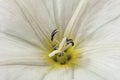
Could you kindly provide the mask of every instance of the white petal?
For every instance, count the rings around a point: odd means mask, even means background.
[[[40,48],[40,50],[38,46],[38,48],[29,44],[27,44],[23,42],[17,41],[17,40],[6,37],[4,35],[0,35],[0,65],[43,65],[45,64],[44,55],[46,51],[45,51]]]
[[[63,0],[64,6],[64,11],[63,14],[64,14],[63,18],[64,16],[63,20],[65,27],[66,28],[69,22],[75,11],[78,6],[78,5],[80,1],[81,0]]]
[[[42,45],[45,46],[51,44],[47,41],[50,41],[50,34],[54,29],[54,27],[51,22],[47,12],[45,9],[45,8],[42,2],[37,0],[32,1],[32,0],[31,1],[25,0],[26,1],[22,0],[1,0],[0,3],[0,29],[3,29],[1,30],[0,31],[9,33],[19,36],[23,38],[28,39],[31,41],[38,42]]]
[[[74,31],[75,27],[79,20],[81,16],[85,10],[85,8],[88,2],[88,0],[81,0],[78,5],[76,9],[75,10],[75,11],[70,20],[66,28],[64,35],[66,37],[71,37],[69,36],[73,33],[71,32]]]
[[[68,23],[70,20],[75,10],[77,5],[79,4],[77,3],[81,0],[43,0],[44,4],[46,5],[46,9],[47,9],[49,14],[51,18],[51,20],[56,27],[59,31],[60,40],[63,36],[63,34],[67,25],[68,25]]]
[[[48,67],[38,66],[40,67],[36,66],[1,66],[0,69],[0,80],[41,80],[41,79],[47,71]]]
[[[100,29],[95,32],[91,32],[84,37],[82,38],[81,36],[81,40],[78,41],[81,43],[78,43],[79,46],[84,45],[82,46],[92,47],[97,46],[95,47],[99,46],[98,47],[102,45],[106,45],[107,46],[108,45],[109,46],[117,44],[120,44],[120,29],[119,25],[120,27],[119,21],[120,23],[120,19],[115,19],[117,20],[110,22],[112,23],[107,24]]]
[[[89,12],[87,16],[87,13],[86,14],[87,17],[85,19],[86,22],[83,23],[81,27],[81,30],[79,29],[79,33],[81,31],[81,34],[84,36],[78,35],[79,36],[77,40],[80,41],[79,46],[80,48],[81,46],[85,49],[82,56],[83,56],[84,59],[81,61],[86,62],[82,64],[84,64],[85,70],[87,70],[91,73],[103,80],[119,80],[120,72],[120,56],[119,58],[120,54],[120,35],[119,36],[120,32],[120,17],[119,19],[120,13],[120,9],[119,11],[120,5],[118,4],[120,4],[119,0],[118,0],[115,2],[111,0],[99,0],[101,1],[96,2],[94,6],[94,9],[92,6],[90,10],[93,8],[93,11]],[[104,3],[104,7],[103,5]]]
[[[59,69],[55,71],[52,71],[47,75],[44,77],[44,80],[72,80],[72,70],[70,69],[71,70],[67,69],[65,69],[59,70]]]
[[[82,43],[84,41],[89,42],[85,44],[91,43],[92,44],[101,43],[99,44],[104,43],[119,42],[120,39],[116,39],[119,38],[120,29],[119,25],[120,25],[119,21],[120,23],[120,2],[119,0],[113,1],[115,0],[91,0],[88,5],[86,11],[83,16],[82,20],[83,21],[79,23],[81,24],[76,25],[79,27],[76,29],[76,33],[78,30],[76,41],[77,39],[78,44]]]
[[[82,61],[83,61],[82,65],[85,70],[89,70],[88,71],[96,76],[97,76],[103,80],[119,80],[120,76],[119,78],[120,74],[120,53],[119,55],[120,51],[120,47],[115,48],[115,46],[113,47],[104,48],[104,46],[99,48],[94,48],[85,52],[84,53]]]
[[[103,79],[94,73],[91,72],[83,68],[79,69],[76,69],[74,72],[74,80],[105,80]]]

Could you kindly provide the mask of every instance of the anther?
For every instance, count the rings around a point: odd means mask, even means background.
[[[55,43],[55,45],[53,45],[53,49],[56,50],[58,49],[58,47]]]
[[[72,39],[66,39],[66,43],[69,44],[71,43],[73,47],[74,45],[74,43]]]
[[[51,41],[55,40],[54,39],[55,34],[59,31],[56,29],[52,31],[54,32],[51,33]]]

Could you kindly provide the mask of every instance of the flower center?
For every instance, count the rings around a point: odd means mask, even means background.
[[[60,63],[61,65],[65,64],[71,59],[71,55],[69,54],[68,54],[67,50],[72,46],[75,44],[73,43],[72,39],[63,38],[63,39],[59,45],[59,46],[58,48],[55,44],[53,47],[54,51],[49,54],[49,57],[53,57],[51,58],[56,62]]]
[[[50,53],[48,55],[49,58],[52,63],[52,65],[68,65],[66,66],[70,65],[68,66],[73,66],[73,63],[76,63],[76,58],[77,60],[78,54],[77,52],[74,48],[74,44],[73,40],[68,38],[64,37],[59,44],[56,44],[51,47],[53,47],[53,51]],[[55,34],[59,31],[57,29],[55,30],[51,33],[51,41],[54,41],[54,38]]]
[[[50,56],[48,57],[51,57],[57,54],[58,54],[60,58],[62,56],[66,53],[65,52],[69,47],[74,46],[74,43],[72,39],[67,39],[65,36],[65,39],[64,37],[59,45],[59,46],[58,48],[55,44],[53,47],[54,51],[48,55]]]

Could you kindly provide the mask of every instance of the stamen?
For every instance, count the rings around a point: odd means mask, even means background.
[[[50,57],[51,57],[58,53],[60,53],[60,51],[59,50],[55,50],[48,55]]]
[[[54,32],[51,33],[51,41],[55,40],[54,39],[55,34],[59,31],[56,29],[52,31]]]
[[[61,42],[59,46],[59,49],[55,44],[53,47],[54,51],[49,54],[49,57],[55,56],[54,55],[59,53],[61,56],[64,55],[64,51],[70,47],[71,45],[74,46],[74,43],[72,39],[68,39],[65,37],[64,37]],[[56,31],[51,32],[54,34],[55,34]],[[62,55],[60,54],[63,53]],[[67,47],[66,45],[67,43]]]
[[[72,39],[68,39],[65,37],[64,37],[58,47],[56,44],[54,45],[53,46],[54,51],[49,54],[49,57],[51,57],[55,55],[56,54],[58,54],[59,58],[60,57],[64,55],[64,51],[68,49],[70,46],[74,46],[74,43]],[[54,32],[51,33],[51,41],[55,40],[54,39],[55,34],[59,31],[56,29],[52,31]]]
[[[56,50],[58,49],[58,47],[55,43],[55,45],[53,45],[53,49]]]
[[[73,40],[68,37],[65,37],[65,36],[61,39],[63,40],[56,38],[54,38],[56,34],[58,31],[56,28],[55,31],[54,29],[52,33],[51,33],[52,51],[53,52],[49,53],[47,57],[52,60],[52,65],[54,63],[58,65],[65,65],[62,67],[67,66],[68,66],[68,67],[73,65],[73,64],[76,59],[73,59],[76,57],[76,53],[77,53],[75,49],[74,51],[74,47],[71,47],[75,45],[74,44]],[[74,62],[71,62],[72,61]],[[55,66],[56,68],[56,65]]]
[[[72,39],[66,39],[67,44],[70,44],[71,43],[73,47],[74,45],[74,43]]]
[[[66,43],[66,38],[67,37],[63,38],[59,46],[59,49],[57,50],[60,50],[60,52],[65,45]]]
[[[66,42],[66,38],[63,38],[63,39],[60,44],[58,50],[55,50],[49,54],[49,57],[51,57],[58,53],[61,53],[63,48],[64,47]]]
[[[68,44],[64,49],[65,52],[69,47],[71,47],[72,44]]]

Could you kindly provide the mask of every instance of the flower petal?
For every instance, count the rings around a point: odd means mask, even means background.
[[[61,70],[58,70],[52,71],[44,77],[44,80],[72,80],[72,70],[70,69],[65,69]]]
[[[51,18],[51,20],[55,26],[56,26],[59,31],[59,32],[60,36],[59,34],[60,38],[60,40],[63,36],[64,31],[65,33],[65,28],[66,28],[74,12],[78,4],[78,2],[81,0],[43,0],[44,4],[46,5],[46,9],[47,9],[49,14]]]
[[[48,68],[49,67],[38,66],[40,67],[36,66],[0,66],[0,79],[3,80],[41,80],[41,79],[44,75],[46,72]]]
[[[34,65],[38,66],[42,65],[43,66],[45,65],[46,66],[43,54],[45,54],[46,51],[41,50],[41,47],[39,50],[39,47],[36,47],[29,44],[23,43],[25,42],[18,41],[14,39],[9,38],[3,35],[0,35],[0,65],[32,65],[36,66]]]
[[[91,73],[96,76],[103,80],[119,80],[120,76],[119,78],[120,74],[120,53],[119,55],[120,51],[120,47],[118,46],[116,46],[116,48],[112,46],[111,48],[111,46],[106,48],[103,47],[105,46],[102,46],[98,48],[94,48],[84,52],[84,54],[82,58],[83,64],[82,62],[82,67],[90,73]]]
[[[103,79],[97,75],[83,68],[79,69],[76,69],[74,73],[74,80],[81,80],[79,79],[84,80],[105,80]]]
[[[120,2],[119,0],[113,1],[115,0],[92,0],[88,3],[87,7],[86,11],[85,11],[81,22],[78,22],[77,28],[76,30],[77,34],[76,41],[74,41],[78,43],[78,45],[85,41],[89,43],[92,41],[94,42],[93,43],[91,44],[95,44],[98,43],[102,41],[105,43],[109,43],[118,41],[120,40],[116,38],[119,38],[119,35],[118,34],[120,33],[119,29],[120,29],[119,27],[120,23],[119,25],[120,13]],[[97,42],[95,42],[93,41],[95,41]]]
[[[86,33],[88,34],[84,36],[86,37],[81,37],[81,41],[80,39],[78,44],[79,46],[78,47],[82,46],[85,47],[98,47],[104,45],[106,45],[108,47],[113,45],[120,44],[120,34],[119,36],[120,32],[120,28],[119,25],[120,27],[119,21],[120,23],[120,19],[119,18],[115,20],[110,23],[107,24],[100,29],[89,33]],[[89,29],[88,32],[90,31]]]
[[[76,31],[74,30],[75,28],[75,27],[79,20],[84,11],[86,6],[88,2],[88,0],[80,0],[78,5],[76,9],[75,10],[75,11],[70,20],[66,28],[64,35],[66,37],[70,37],[73,31]]]
[[[48,15],[47,11],[46,11],[44,6],[42,2],[37,0],[32,1],[32,0],[31,1],[25,0],[26,1],[22,0],[10,0],[12,1],[6,0],[1,0],[0,3],[0,22],[1,28],[0,26],[0,31],[5,32],[16,35],[17,36],[19,36],[26,39],[31,40],[29,41],[40,42],[38,43],[42,46],[46,46],[50,45],[49,40],[50,42],[50,34],[55,28],[52,24]]]
[[[91,4],[89,3],[88,11],[86,12],[86,16],[84,16],[85,20],[83,18],[83,22],[85,23],[81,23],[81,26],[78,31],[77,35],[77,41],[80,41],[80,43],[78,43],[79,47],[77,48],[83,48],[84,52],[83,50],[82,57],[84,58],[85,56],[86,61],[85,66],[87,65],[88,68],[86,69],[89,70],[91,73],[91,71],[98,74],[96,75],[100,75],[100,76],[105,78],[105,80],[119,80],[119,74],[120,70],[119,66],[120,62],[119,58],[120,48],[120,26],[119,28],[120,24],[120,9],[119,11],[120,5],[120,1],[118,0],[115,1],[111,0],[95,0],[90,2],[92,3]],[[83,60],[82,60],[83,62],[85,61]],[[90,5],[93,4],[95,5]],[[93,2],[95,1],[95,3]],[[84,36],[81,36],[82,35]],[[116,72],[118,73],[115,73]],[[116,78],[118,79],[115,79]]]

